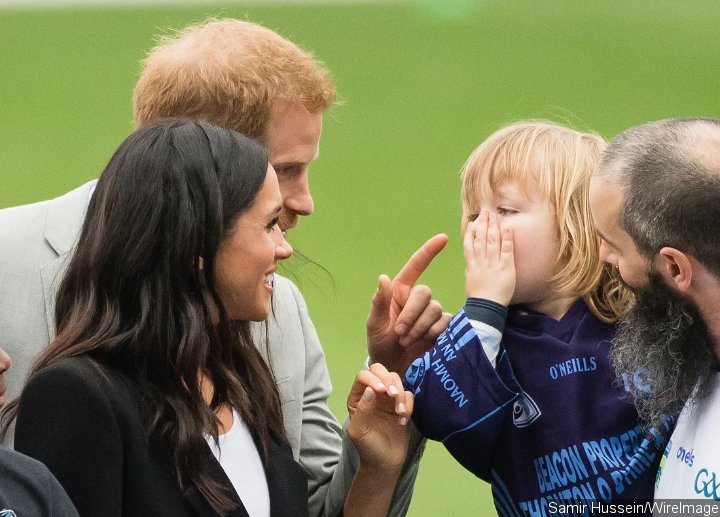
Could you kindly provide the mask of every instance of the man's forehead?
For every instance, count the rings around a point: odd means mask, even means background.
[[[271,130],[273,126],[282,126],[303,124],[308,125],[308,129],[322,123],[322,118],[323,112],[316,112],[310,111],[300,102],[283,101],[281,100],[273,104],[270,109],[267,127],[267,131]]]
[[[322,129],[322,113],[310,113],[300,105],[282,105],[273,109],[265,133],[265,141],[274,157],[286,157],[287,159],[308,162],[316,158],[319,151],[319,142]]]
[[[592,177],[593,180],[597,178],[604,178],[615,181],[619,183],[627,164],[625,160],[622,156],[615,156],[611,158],[605,154],[600,162],[594,170]]]
[[[613,231],[619,227],[619,216],[624,197],[624,190],[621,185],[610,176],[593,176],[590,185],[590,207],[593,218],[595,224],[601,232],[608,232]]]
[[[611,199],[616,200],[622,200],[624,197],[624,189],[618,180],[616,176],[609,174],[605,174],[592,176],[590,183],[590,196],[607,200]]]

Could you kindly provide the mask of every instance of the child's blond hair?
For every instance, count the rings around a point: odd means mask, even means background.
[[[558,263],[561,267],[552,281],[558,291],[571,293],[582,298],[597,317],[606,322],[615,322],[632,304],[632,295],[621,283],[616,271],[599,259],[599,241],[592,222],[588,196],[589,184],[593,171],[599,162],[606,143],[599,135],[589,132],[582,132],[549,122],[541,121],[527,121],[509,125],[495,132],[470,155],[461,172],[462,182],[463,228],[473,215],[469,207],[480,197],[483,186],[487,185],[494,191],[505,183],[515,182],[528,194],[528,189],[537,184],[541,198],[549,202],[557,219],[560,241]]]

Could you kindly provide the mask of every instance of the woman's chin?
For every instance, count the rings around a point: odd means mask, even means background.
[[[270,315],[271,311],[269,299],[265,306],[256,308],[256,309],[250,312],[246,318],[240,318],[247,321],[261,322],[266,320]]]

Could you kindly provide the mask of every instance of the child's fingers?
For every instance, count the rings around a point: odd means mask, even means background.
[[[470,264],[472,260],[473,256],[473,247],[474,243],[475,235],[476,224],[477,218],[467,225],[464,236],[463,241],[463,252],[466,264]]]
[[[500,260],[502,266],[507,266],[514,265],[514,250],[513,233],[511,229],[507,228],[502,231],[502,240],[500,254]]]
[[[489,213],[483,210],[479,215],[475,222],[477,225],[475,232],[474,249],[474,253],[478,256],[484,258],[487,252],[488,222]]]
[[[486,244],[486,251],[488,258],[495,259],[499,258],[500,252],[500,232],[496,214],[490,213],[488,218],[488,222]]]

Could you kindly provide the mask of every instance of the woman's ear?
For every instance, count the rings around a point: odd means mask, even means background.
[[[201,272],[202,271],[204,270],[204,260],[202,256],[198,257],[198,268]]]
[[[692,263],[689,256],[683,252],[675,248],[669,247],[663,247],[658,253],[655,263],[656,269],[663,278],[667,285],[683,293],[687,291],[691,285],[693,274]]]

